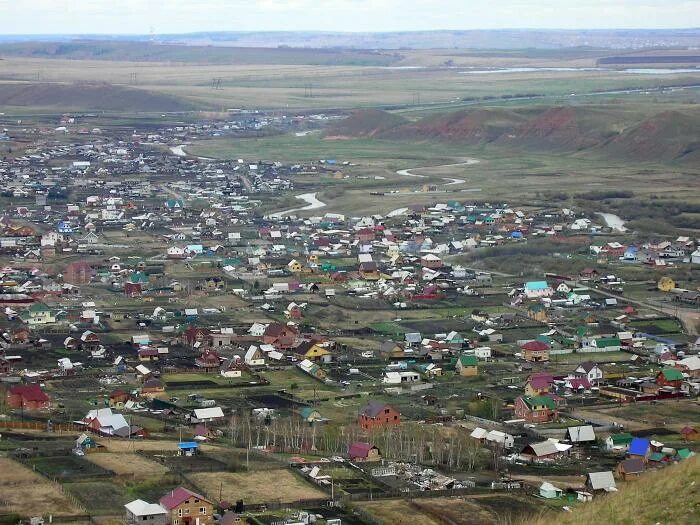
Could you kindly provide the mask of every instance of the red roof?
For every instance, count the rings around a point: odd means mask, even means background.
[[[186,501],[191,497],[194,497],[201,500],[208,501],[204,497],[189,490],[183,487],[178,487],[161,498],[159,502],[162,506],[168,510],[171,510]]]
[[[31,384],[27,385],[20,385],[12,387],[8,390],[11,395],[20,395],[26,402],[45,402],[49,401],[49,397],[44,393],[38,384]]]
[[[376,447],[368,443],[359,442],[355,442],[350,445],[348,450],[348,454],[351,458],[358,457],[363,458],[367,458],[369,451]]]
[[[535,351],[543,351],[548,349],[550,347],[546,343],[539,341],[531,341],[521,346],[522,350]]]

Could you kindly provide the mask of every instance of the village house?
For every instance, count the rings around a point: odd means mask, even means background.
[[[280,323],[270,323],[266,328],[263,334],[262,339],[263,343],[272,345],[279,349],[290,349],[294,348],[298,336],[298,332],[296,328],[292,326]]]
[[[545,362],[550,360],[550,347],[545,342],[534,340],[521,345],[522,358],[526,361],[531,362]]]
[[[621,461],[616,468],[616,472],[620,478],[626,481],[632,481],[637,479],[645,472],[645,463],[642,459],[636,458],[631,458]]]
[[[8,407],[31,411],[45,410],[50,408],[50,398],[41,388],[39,384],[35,384],[19,385],[8,388],[6,395],[6,403]]]
[[[358,417],[358,425],[364,430],[373,430],[396,426],[400,425],[400,413],[392,406],[382,403],[373,401],[369,401],[366,405],[361,408]]]
[[[542,395],[538,396],[520,396],[515,400],[514,407],[515,416],[520,419],[523,419],[529,423],[540,423],[552,421],[558,419],[558,410],[555,401],[549,396]]]
[[[202,354],[195,359],[195,366],[201,369],[205,372],[217,372],[219,369],[221,363],[221,359],[217,352],[205,350]]]
[[[455,368],[458,374],[464,377],[473,377],[478,375],[478,360],[476,356],[472,355],[463,355],[458,358]]]
[[[381,461],[381,454],[378,448],[370,443],[358,442],[353,442],[348,449],[348,455],[351,461],[368,462]]]
[[[168,512],[164,507],[159,504],[155,504],[147,503],[139,498],[124,505],[126,510],[125,525],[167,525]]]
[[[214,517],[214,504],[200,495],[182,487],[178,487],[167,494],[160,499],[159,504],[168,512],[168,525],[209,525],[213,523]]]
[[[664,368],[656,374],[655,383],[660,387],[668,387],[676,389],[680,389],[684,379],[681,371],[675,368]]]
[[[573,373],[574,377],[583,377],[588,380],[589,384],[596,384],[603,381],[604,376],[604,372],[597,364],[590,362],[584,362],[577,366]]]

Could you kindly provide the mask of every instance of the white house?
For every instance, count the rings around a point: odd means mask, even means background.
[[[577,377],[585,377],[591,384],[595,384],[603,380],[604,374],[603,370],[595,363],[587,362],[582,363],[575,369],[574,374]]]
[[[264,355],[258,346],[251,345],[249,349],[247,350],[244,358],[244,362],[249,366],[265,366],[265,360]]]
[[[190,422],[211,422],[223,419],[225,417],[223,411],[221,407],[210,407],[208,408],[204,408],[194,409],[193,413],[190,418]]]
[[[254,337],[262,337],[267,327],[267,324],[259,323],[255,322],[250,328],[249,327],[248,334]]]

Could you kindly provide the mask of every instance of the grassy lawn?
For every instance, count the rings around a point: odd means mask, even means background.
[[[267,371],[262,375],[270,381],[270,385],[278,389],[290,389],[291,385],[296,385],[299,390],[314,390],[322,387],[328,388],[312,378],[295,367],[285,370]]]

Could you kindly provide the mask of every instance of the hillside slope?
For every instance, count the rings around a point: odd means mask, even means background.
[[[550,512],[528,522],[527,525],[549,525],[553,523],[560,525],[589,525],[593,523],[612,525],[660,524],[665,525],[693,525],[700,522],[700,456],[696,456],[679,464],[646,474],[639,480],[622,485],[617,493],[597,498],[592,502],[575,508],[573,512],[554,514]]]
[[[478,109],[470,111],[465,110],[428,117],[414,123],[404,124],[381,133],[382,138],[423,140],[428,139],[444,140],[477,144],[493,141],[508,131],[524,122],[525,117],[515,112],[501,109]]]
[[[354,112],[347,118],[341,121],[325,133],[326,138],[362,138],[381,137],[384,133],[401,126],[409,121],[402,117],[385,111],[373,109],[361,110]]]
[[[421,141],[438,141],[478,145],[490,143],[517,151],[534,151],[564,153],[585,152],[614,159],[648,162],[663,162],[680,161],[691,164],[700,160],[700,111],[690,106],[687,112],[665,111],[654,115],[651,109],[644,108],[632,111],[626,108],[599,106],[562,106],[550,108],[484,108],[451,112],[428,116],[413,122],[385,111],[369,110],[358,111],[329,131],[326,136]]]
[[[146,90],[106,84],[72,84],[50,83],[0,83],[0,107],[7,106],[71,109],[143,112],[170,112],[194,109],[193,105],[176,97]]]
[[[697,159],[700,154],[700,111],[682,113],[677,111],[667,111],[658,114],[626,129],[616,137],[601,148],[609,155],[632,159],[651,161],[658,159]]]

